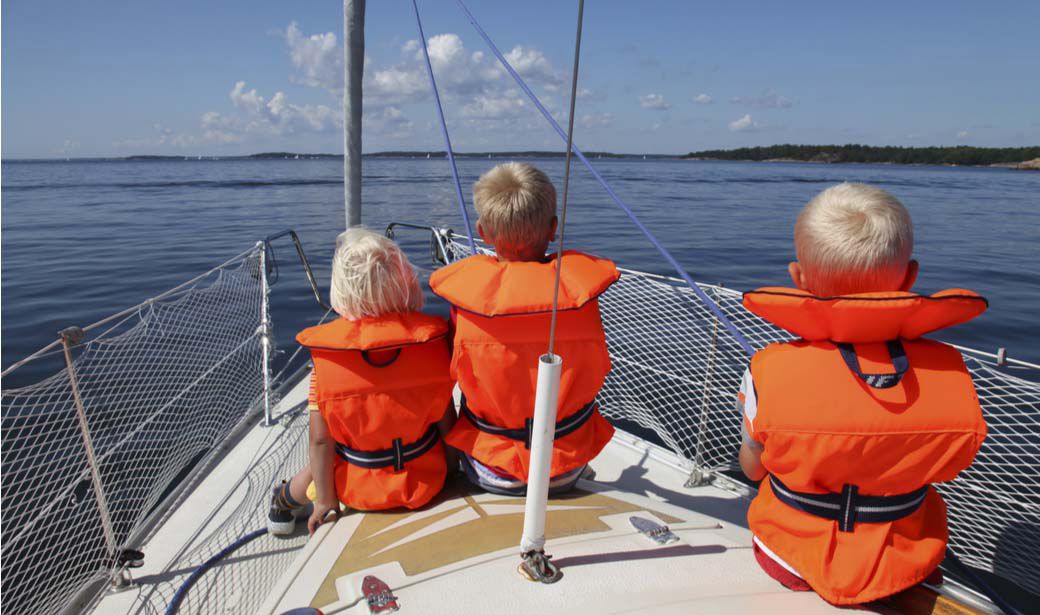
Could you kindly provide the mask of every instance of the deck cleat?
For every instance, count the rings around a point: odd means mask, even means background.
[[[561,579],[563,575],[559,567],[552,563],[550,555],[546,555],[542,549],[535,551],[529,551],[522,554],[522,561],[518,568],[520,575],[529,581],[550,584],[554,583]]]
[[[369,610],[372,614],[389,613],[395,612],[399,610],[398,598],[392,594],[390,587],[383,581],[377,577],[370,575],[365,577],[362,582],[362,587],[363,595],[368,605]]]
[[[629,521],[639,532],[660,546],[677,542],[681,539],[666,526],[659,524],[647,518],[636,516],[632,516]]]

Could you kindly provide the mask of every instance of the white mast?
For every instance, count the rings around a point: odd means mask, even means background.
[[[347,228],[361,224],[362,103],[362,89],[364,65],[364,32],[365,0],[344,0],[344,87],[343,106],[344,128],[344,191]]]

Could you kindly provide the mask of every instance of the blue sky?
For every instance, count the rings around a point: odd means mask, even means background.
[[[1012,146],[1040,144],[1040,57],[1037,48],[1040,2],[914,2],[736,2],[588,0],[575,140],[585,149],[664,153],[789,142]],[[186,1],[91,2],[8,0],[2,4],[2,144],[4,157],[115,156],[134,154],[234,154],[276,150],[341,152],[341,3],[334,0],[298,2]],[[456,149],[461,151],[559,148],[560,143],[491,57],[454,2],[425,0],[420,5]],[[365,151],[442,148],[409,0],[368,0]],[[576,2],[471,0],[470,8],[562,122],[565,117]]]

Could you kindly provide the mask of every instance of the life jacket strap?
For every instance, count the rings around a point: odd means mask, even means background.
[[[926,498],[930,485],[926,485],[910,493],[888,496],[867,496],[859,495],[857,486],[850,484],[844,485],[841,493],[818,494],[794,491],[785,485],[773,474],[769,478],[774,495],[782,502],[800,511],[837,522],[841,532],[853,532],[856,523],[874,523],[889,522],[904,518],[918,510]]]
[[[533,419],[529,418],[525,420],[525,427],[521,429],[514,429],[502,427],[490,423],[478,416],[468,407],[464,395],[461,401],[461,415],[471,422],[477,429],[483,432],[508,438],[524,443],[526,449],[530,449],[531,443],[531,434],[533,426]],[[584,406],[576,413],[556,423],[554,439],[561,438],[580,429],[595,413],[597,406],[595,399]]]
[[[894,373],[872,374],[865,374],[859,365],[859,361],[852,344],[840,343],[836,344],[847,366],[853,373],[870,387],[880,389],[890,388],[898,384],[909,369],[909,361],[902,343],[898,339],[885,342],[893,365]]]
[[[407,463],[420,457],[433,448],[439,439],[439,433],[436,424],[432,424],[420,439],[413,443],[404,446],[400,438],[394,439],[392,448],[375,451],[364,451],[352,449],[341,443],[336,443],[336,452],[342,460],[355,466],[368,469],[377,469],[387,467],[393,467],[396,473],[402,471]]]

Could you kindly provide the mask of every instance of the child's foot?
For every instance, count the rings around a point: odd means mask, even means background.
[[[294,534],[296,518],[301,511],[303,507],[293,499],[289,491],[289,484],[284,481],[272,490],[271,504],[267,519],[268,532],[279,537]]]
[[[278,536],[284,536],[293,534],[295,530],[295,517],[290,510],[282,509],[272,506],[269,511],[267,518],[267,527],[270,534]]]

